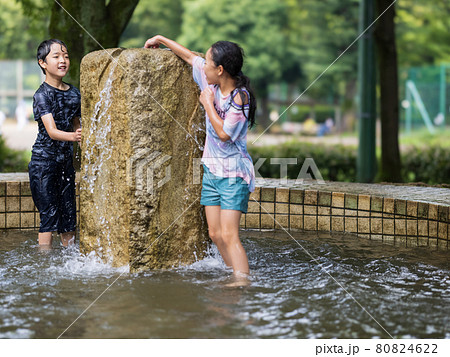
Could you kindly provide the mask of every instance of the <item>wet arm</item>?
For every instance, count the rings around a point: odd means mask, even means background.
[[[42,121],[43,122],[47,132],[51,139],[55,140],[64,141],[81,141],[81,128],[74,132],[67,132],[57,129],[56,125],[53,118],[53,115],[50,113],[41,117]]]
[[[229,140],[230,136],[223,131],[223,126],[224,122],[220,117],[215,109],[213,104],[211,103],[207,103],[204,107],[206,112],[215,131],[219,137],[220,140],[224,142]]]
[[[175,54],[192,66],[193,61],[196,56],[193,52],[181,45],[176,42],[165,37],[161,35],[157,35],[152,38],[147,40],[144,46],[146,48],[158,48],[160,44],[161,44],[172,50]]]
[[[211,88],[207,87],[202,91],[199,99],[205,109],[206,113],[207,113],[211,123],[220,140],[224,142],[230,140],[231,138],[223,129],[224,124],[224,120],[221,119],[216,110],[214,106],[214,94]],[[239,96],[235,96],[234,99],[235,103],[242,106],[242,100]]]

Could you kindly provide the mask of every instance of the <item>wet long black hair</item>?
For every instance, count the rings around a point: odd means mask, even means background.
[[[40,67],[44,74],[46,74],[45,69],[40,66],[39,61],[41,59],[45,62],[47,55],[49,54],[51,50],[51,46],[56,43],[62,46],[67,49],[67,47],[64,42],[58,39],[50,39],[44,41],[38,46],[37,53],[37,59],[39,67]]]
[[[245,54],[242,48],[237,43],[226,41],[218,41],[211,46],[211,52],[212,58],[216,66],[222,65],[224,69],[232,78],[236,80],[236,87],[242,100],[242,110],[245,117],[244,106],[246,100],[246,96],[241,88],[244,88],[248,91],[250,98],[248,98],[249,106],[249,113],[247,119],[248,119],[250,129],[255,123],[255,114],[257,105],[255,96],[250,84],[250,79],[242,73],[242,68]]]

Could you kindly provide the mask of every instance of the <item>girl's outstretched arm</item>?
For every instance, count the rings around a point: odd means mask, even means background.
[[[160,35],[157,35],[147,40],[144,46],[146,48],[159,48],[159,45],[162,44],[170,49],[178,56],[192,66],[193,61],[196,55],[188,49],[174,41]]]

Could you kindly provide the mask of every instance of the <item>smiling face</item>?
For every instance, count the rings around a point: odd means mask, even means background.
[[[70,65],[70,61],[67,49],[63,46],[57,43],[53,43],[51,46],[51,50],[45,59],[45,61],[39,60],[41,67],[45,69],[47,77],[48,76],[59,78],[63,78],[67,73],[69,69]]]
[[[214,62],[212,57],[211,48],[206,52],[205,58],[206,62],[205,63],[204,70],[207,81],[209,85],[214,84],[218,84],[220,76],[223,74],[223,66],[217,66]]]

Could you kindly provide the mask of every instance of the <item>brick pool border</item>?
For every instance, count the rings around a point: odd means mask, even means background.
[[[251,194],[248,211],[241,219],[241,228],[262,230],[285,229],[289,231],[303,230],[307,231],[344,232],[375,240],[409,246],[425,246],[449,251],[450,189],[440,189],[423,187],[342,183],[333,182],[321,185],[316,183],[298,184],[291,180],[258,179],[256,191]],[[0,230],[19,229],[37,229],[39,225],[39,215],[32,200],[27,173],[0,174]],[[76,186],[77,206],[79,208],[79,185]]]

